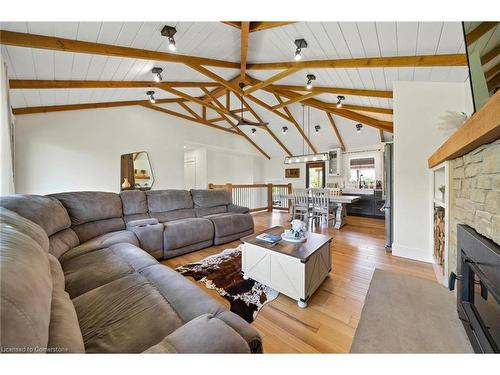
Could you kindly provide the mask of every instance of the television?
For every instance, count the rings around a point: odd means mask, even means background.
[[[473,97],[474,111],[478,111],[498,89],[500,85],[500,27],[499,22],[462,22],[467,57],[469,70],[469,80]]]

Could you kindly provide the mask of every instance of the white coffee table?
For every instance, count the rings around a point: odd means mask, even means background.
[[[242,256],[242,269],[245,279],[250,278],[274,289],[297,301],[299,307],[303,308],[307,307],[307,301],[318,288],[332,269],[330,250],[331,237],[325,235],[308,232],[306,241],[302,243],[294,243],[283,240],[274,245],[256,238],[259,233],[242,238],[243,247]],[[274,227],[263,231],[279,236],[284,231],[284,227]]]

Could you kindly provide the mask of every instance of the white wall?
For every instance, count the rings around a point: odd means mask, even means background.
[[[442,122],[442,117],[449,111],[466,112],[469,116],[472,111],[472,103],[468,83],[398,82],[393,84],[394,128],[394,240],[392,250],[394,255],[425,261],[432,262],[431,223],[431,191],[430,184],[431,172],[427,164],[428,157],[445,141],[446,137],[438,129],[438,123]]]
[[[44,194],[63,191],[90,190],[119,191],[120,173],[120,155],[137,151],[148,151],[155,179],[154,189],[183,188],[184,160],[184,142],[194,142],[209,145],[225,150],[233,150],[251,160],[261,158],[256,150],[241,137],[229,134],[145,108],[136,106],[129,107],[61,112],[18,116],[16,124],[16,193]],[[234,177],[233,171],[224,177],[220,170],[217,176],[223,181]]]

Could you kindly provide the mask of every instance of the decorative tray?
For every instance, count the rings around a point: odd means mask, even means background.
[[[281,236],[282,239],[289,242],[299,243],[304,242],[306,241],[306,237],[304,236],[300,238],[290,237],[286,236],[285,233],[282,233]]]

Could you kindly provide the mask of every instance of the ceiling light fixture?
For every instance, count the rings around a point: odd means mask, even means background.
[[[177,31],[176,28],[171,26],[165,25],[161,31],[161,35],[167,37],[168,41],[168,48],[171,52],[176,50],[176,43],[174,37]]]
[[[252,128],[251,131],[252,136],[256,136],[255,135],[257,131],[255,128]]]
[[[317,125],[313,128],[315,129],[315,133],[318,134],[321,128],[320,125]]]
[[[306,87],[308,89],[312,89],[313,85],[312,86],[312,81],[316,80],[316,76],[313,74],[307,74],[306,76],[307,80]]]
[[[359,123],[357,124],[356,125],[356,129],[357,133],[360,133],[363,126],[363,125]]]
[[[341,108],[342,106],[342,101],[345,100],[345,96],[339,95],[337,97],[338,100],[336,106],[337,108]]]
[[[162,74],[163,69],[159,67],[155,67],[152,69],[152,73],[155,74],[154,80],[158,83],[162,81],[162,77],[161,72]]]
[[[151,104],[155,104],[156,102],[155,97],[154,99],[154,95],[155,91],[147,91],[146,94],[147,95],[151,98],[149,98]]]
[[[296,39],[294,42],[296,46],[296,50],[294,59],[297,61],[302,59],[302,57],[301,53],[303,48],[307,48],[307,43],[305,39]]]
[[[283,134],[286,134],[288,130],[288,127],[284,126],[283,125],[282,130]]]

